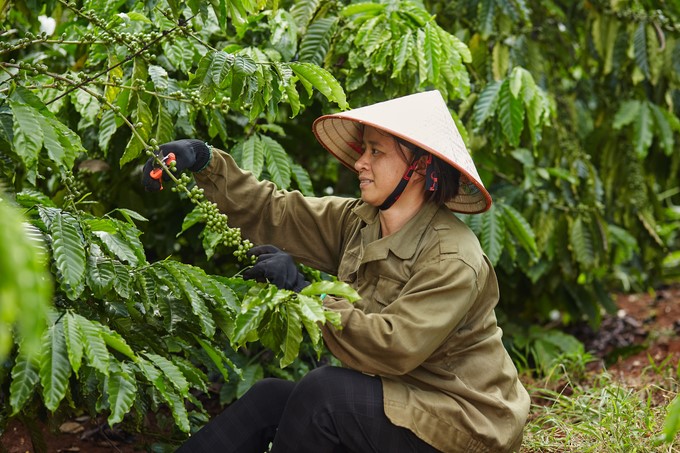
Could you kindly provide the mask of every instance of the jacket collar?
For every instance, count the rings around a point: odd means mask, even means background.
[[[379,238],[380,225],[378,208],[372,206],[366,203],[362,203],[355,208],[354,213],[367,224],[362,230],[362,244],[364,251],[362,262],[386,259],[390,251],[401,259],[408,259],[413,257],[423,235],[439,208],[435,203],[427,202],[420,211],[397,232],[385,238]]]

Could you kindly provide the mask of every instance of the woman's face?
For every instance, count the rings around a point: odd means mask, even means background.
[[[408,149],[401,147],[391,135],[383,133],[372,127],[366,125],[363,135],[363,154],[355,163],[354,167],[358,174],[362,200],[374,206],[380,206],[392,192],[401,180],[412,159],[412,154]]]

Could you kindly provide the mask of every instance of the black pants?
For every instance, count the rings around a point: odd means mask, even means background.
[[[383,394],[381,380],[352,370],[328,366],[313,370],[297,383],[273,378],[267,378],[257,383],[241,398],[235,402],[193,436],[177,451],[183,453],[213,452],[226,453],[265,453],[272,441],[271,453],[314,453],[425,452],[430,453],[438,451],[421,440],[409,430],[392,424],[383,411]]]

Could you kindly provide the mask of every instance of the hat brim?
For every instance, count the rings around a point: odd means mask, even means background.
[[[422,142],[406,136],[399,132],[367,120],[360,120],[346,116],[342,113],[318,117],[313,124],[313,131],[319,143],[349,169],[356,173],[354,165],[361,155],[362,135],[362,127],[370,126],[405,140],[434,155],[458,170],[461,174],[459,191],[456,197],[446,202],[446,206],[453,211],[469,214],[480,213],[489,209],[492,203],[491,196],[482,184],[464,168],[448,156]]]

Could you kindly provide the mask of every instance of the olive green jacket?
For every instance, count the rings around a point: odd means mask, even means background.
[[[363,298],[353,305],[342,299],[330,297],[323,299],[326,307],[341,314],[343,330],[323,326],[324,339],[330,351],[346,366],[365,373],[380,376],[383,382],[385,413],[394,424],[408,428],[423,440],[444,452],[518,451],[529,407],[529,398],[501,341],[502,332],[497,325],[494,308],[499,299],[496,276],[476,237],[469,228],[446,208],[429,203],[397,233],[380,239],[378,209],[355,199],[336,197],[304,197],[298,192],[279,191],[270,181],[259,182],[251,173],[240,170],[229,155],[215,150],[209,166],[194,176],[207,195],[228,216],[230,225],[240,227],[244,236],[257,244],[271,243],[291,254],[297,261],[334,275],[353,286]]]

